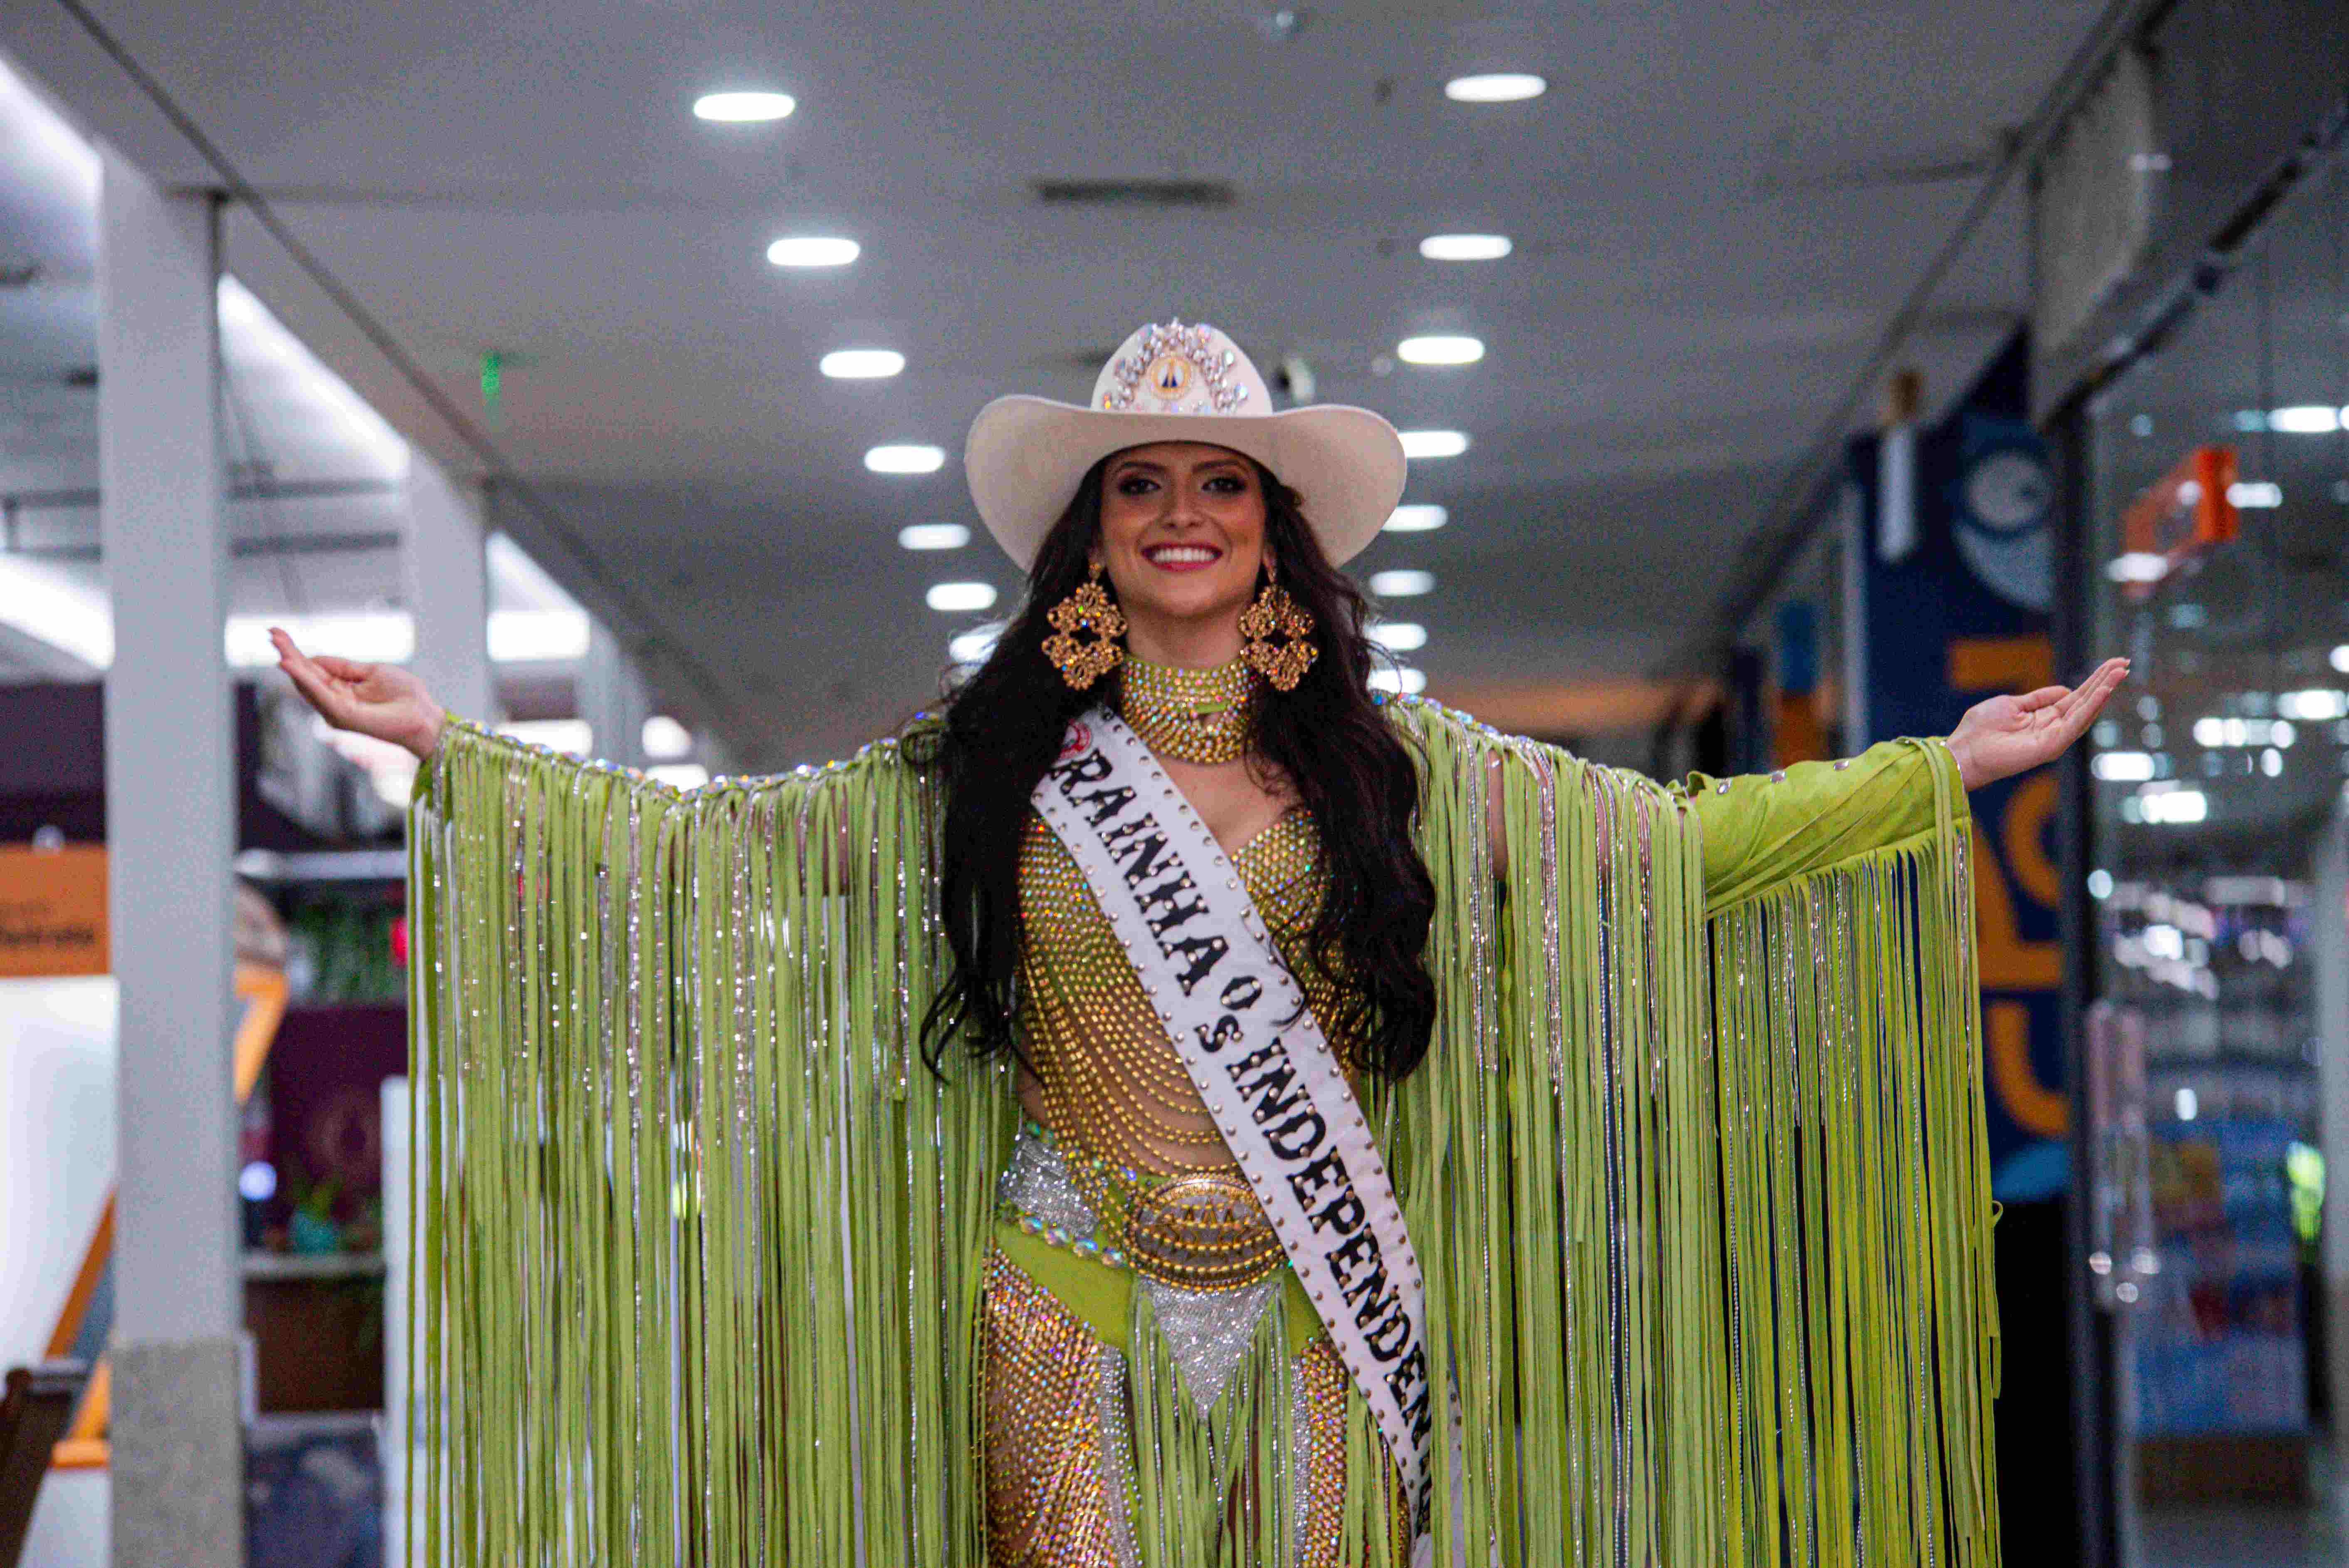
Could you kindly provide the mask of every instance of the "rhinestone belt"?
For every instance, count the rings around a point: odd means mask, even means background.
[[[999,1212],[1024,1232],[1112,1267],[1128,1268],[1145,1279],[1194,1291],[1226,1290],[1252,1284],[1275,1274],[1285,1261],[1281,1243],[1248,1185],[1237,1170],[1196,1172],[1168,1178],[1148,1176],[1095,1160],[1085,1173],[1099,1180],[1081,1184],[1050,1133],[1025,1123],[999,1184]],[[1123,1222],[1097,1212],[1082,1188],[1106,1184],[1110,1204],[1124,1209]]]

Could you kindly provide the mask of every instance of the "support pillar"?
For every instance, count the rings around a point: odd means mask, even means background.
[[[407,511],[404,556],[408,603],[414,624],[415,647],[411,666],[442,707],[481,723],[493,723],[499,718],[487,634],[490,603],[485,533],[478,489],[457,482],[427,456],[411,449],[406,488]]]
[[[223,641],[228,565],[223,464],[219,442],[218,221],[211,197],[165,195],[108,149],[99,199],[98,422],[101,537],[116,645],[106,684],[105,731],[111,965],[119,989],[117,1208],[111,1414],[111,1556],[116,1568],[239,1568],[243,1562],[242,1292],[236,1192],[237,1126],[232,1078],[232,856],[234,847],[233,728]]]
[[[592,623],[588,651],[580,672],[578,686],[578,714],[591,725],[593,754],[600,759],[625,767],[642,768],[646,763],[642,737],[644,724],[650,716],[649,696],[635,660],[599,619]]]

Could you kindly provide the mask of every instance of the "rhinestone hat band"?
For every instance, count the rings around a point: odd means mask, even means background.
[[[1178,319],[1147,326],[1135,351],[1113,361],[1109,371],[1112,386],[1101,393],[1101,407],[1110,411],[1135,412],[1138,399],[1147,405],[1138,411],[1229,415],[1248,399],[1250,388],[1230,374],[1239,359],[1235,349],[1215,347],[1216,330],[1203,324],[1186,325]],[[1204,399],[1193,395],[1204,387]]]

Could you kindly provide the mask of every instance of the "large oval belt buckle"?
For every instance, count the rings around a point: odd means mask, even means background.
[[[1272,1273],[1282,1261],[1284,1249],[1246,1181],[1236,1171],[1186,1174],[1134,1195],[1128,1207],[1126,1244],[1130,1261],[1138,1274],[1160,1283],[1195,1290],[1227,1289],[1254,1283]]]

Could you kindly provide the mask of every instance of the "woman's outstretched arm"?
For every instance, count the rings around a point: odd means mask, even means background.
[[[1771,775],[1723,780],[1692,774],[1683,786],[1704,821],[1707,890],[1718,900],[1732,899],[1759,882],[1777,881],[1858,849],[1918,830],[1932,818],[1930,757],[1917,746],[1886,743],[1848,762],[1800,764]],[[2078,739],[2129,671],[2127,659],[2107,659],[2076,687],[2051,686],[2023,695],[1993,696],[1970,708],[1944,743],[1964,789],[1970,791],[2053,760]],[[1497,756],[1489,786],[1488,814],[1496,872],[1506,873],[1509,850],[1502,827]]]

